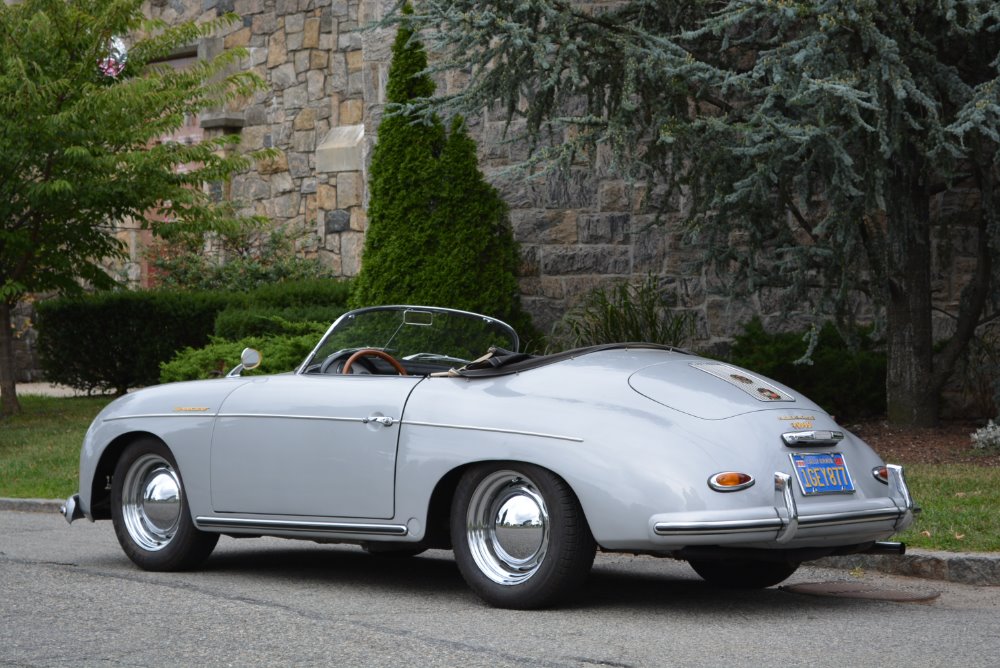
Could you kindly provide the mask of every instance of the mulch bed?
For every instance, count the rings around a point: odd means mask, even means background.
[[[986,452],[972,448],[971,434],[983,424],[970,422],[947,422],[931,428],[892,426],[883,421],[868,421],[858,424],[844,425],[852,432],[864,440],[886,461],[897,461],[912,464],[941,464],[964,463],[985,466],[1000,466],[1000,452]]]

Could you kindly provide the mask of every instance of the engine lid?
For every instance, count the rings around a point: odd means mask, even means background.
[[[797,398],[789,388],[738,367],[711,360],[700,359],[695,361],[675,360],[649,366],[631,374],[628,384],[638,393],[665,406],[704,419],[719,420],[754,411],[807,405],[812,410],[819,409],[810,401]]]

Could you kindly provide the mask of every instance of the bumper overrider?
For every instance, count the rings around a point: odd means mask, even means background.
[[[85,515],[80,505],[80,499],[79,494],[74,494],[68,498],[60,508],[61,513],[70,524],[75,520],[85,518]]]
[[[827,512],[816,514],[800,514],[793,493],[791,476],[782,472],[774,472],[775,504],[773,508],[760,508],[758,514],[749,509],[749,514],[758,516],[721,518],[709,517],[710,513],[704,513],[704,518],[691,519],[691,513],[685,513],[685,520],[676,521],[661,516],[652,518],[653,533],[658,537],[677,538],[679,542],[691,542],[699,544],[770,541],[784,546],[797,537],[807,538],[816,533],[808,530],[825,528],[832,532],[856,533],[863,532],[866,526],[873,527],[871,533],[897,532],[909,526],[917,510],[904,479],[903,468],[897,465],[888,465],[888,504],[853,509],[845,512]]]

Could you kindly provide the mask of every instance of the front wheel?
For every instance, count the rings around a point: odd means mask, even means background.
[[[595,556],[596,546],[578,500],[565,482],[547,470],[528,464],[479,465],[466,472],[457,486],[452,505],[451,534],[457,564],[462,575],[473,591],[490,604],[503,608],[530,609],[551,605],[578,590],[589,574]]]
[[[774,562],[749,559],[725,559],[723,560],[689,560],[689,564],[703,579],[712,584],[730,588],[761,589],[781,583],[793,574],[800,564],[796,562]]]
[[[118,540],[126,555],[137,565],[145,570],[156,571],[186,570],[200,565],[210,554],[218,541],[218,534],[201,532],[194,526],[176,463],[168,448],[160,441],[144,437],[126,448],[118,462],[114,473],[111,498],[113,523]]]

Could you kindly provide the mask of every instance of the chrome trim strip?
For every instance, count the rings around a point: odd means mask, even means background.
[[[783,530],[777,540],[786,535],[795,535],[787,529],[791,524],[782,518],[752,520],[689,522],[663,522],[653,525],[656,535],[683,536],[747,533],[771,530]],[[857,523],[864,523],[894,520],[902,516],[901,512],[893,510],[876,509],[845,514],[829,514],[810,516],[796,516],[796,531],[800,528],[812,528]],[[790,537],[780,542],[789,542]]]
[[[784,524],[780,518],[725,521],[685,522],[662,522],[654,524],[654,532],[658,535],[680,536],[689,535],[753,533],[763,531],[772,531],[780,529]]]
[[[584,438],[563,435],[508,429],[489,427],[482,427],[476,426],[429,422],[406,420],[401,420],[400,423],[406,425],[477,431],[539,437],[576,442],[584,443]]]
[[[212,418],[216,417],[216,413],[202,412],[183,412],[157,413],[121,415],[101,419],[104,422],[117,421],[129,419],[162,418],[172,418],[176,417],[185,418]]]
[[[198,516],[195,523],[201,527],[253,529],[257,530],[336,533],[369,534],[403,536],[407,535],[408,531],[405,525],[364,524],[352,523],[294,521]]]
[[[353,422],[364,423],[368,421],[364,418],[327,416],[286,414],[254,413],[221,413],[216,415],[217,418],[252,418],[309,420],[322,421],[349,422]]]
[[[887,464],[889,491],[890,497],[897,506],[903,508],[895,527],[898,531],[910,525],[913,520],[915,505],[905,480],[903,467],[899,465]]]

